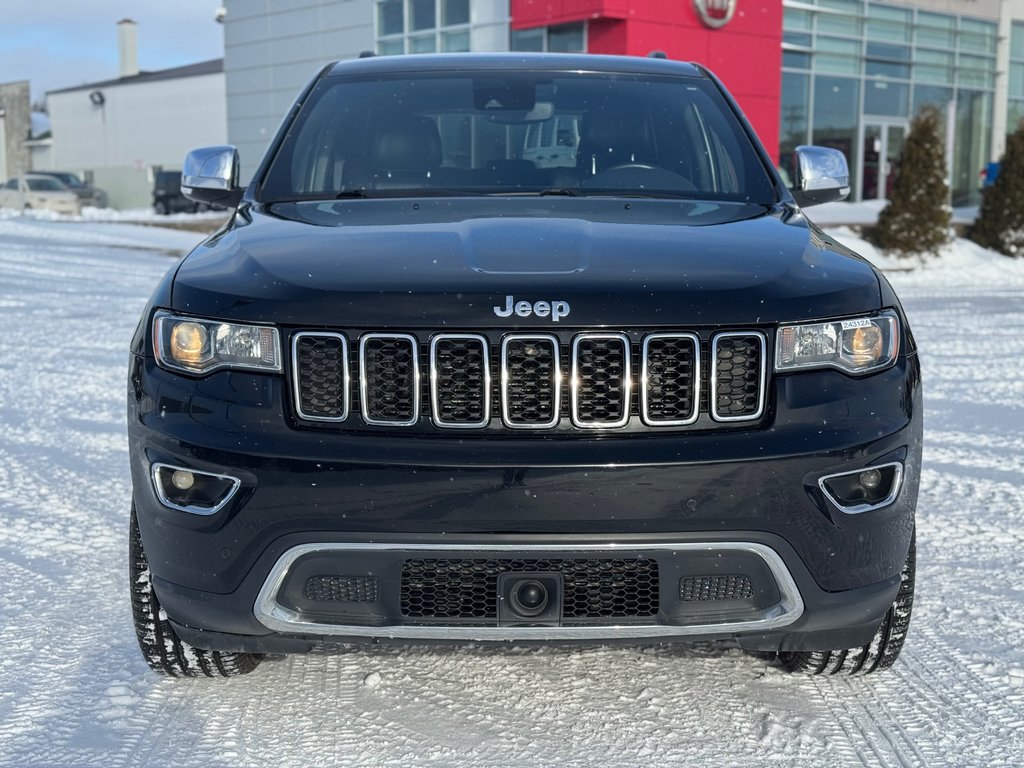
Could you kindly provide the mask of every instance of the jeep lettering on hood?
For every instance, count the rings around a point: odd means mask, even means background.
[[[538,301],[532,304],[528,301],[515,301],[513,295],[506,295],[504,307],[498,306],[493,307],[494,315],[503,318],[509,317],[514,313],[520,317],[528,317],[534,315],[540,318],[550,317],[553,322],[557,322],[570,314],[570,306],[568,302],[563,300],[545,301]]]

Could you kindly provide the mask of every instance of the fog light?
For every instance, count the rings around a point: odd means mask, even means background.
[[[902,480],[903,466],[899,461],[878,466],[825,476],[819,479],[818,483],[821,490],[832,503],[847,514],[857,514],[881,508],[893,503],[899,494]]]
[[[161,504],[175,510],[201,515],[212,515],[219,511],[235,495],[241,484],[239,479],[232,476],[210,473],[155,462],[152,466],[152,480],[155,493]]]
[[[873,490],[878,488],[882,480],[882,473],[876,469],[871,469],[860,473],[859,480],[860,484],[867,490]]]

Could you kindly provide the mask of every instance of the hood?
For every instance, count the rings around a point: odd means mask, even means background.
[[[271,212],[258,207],[239,211],[230,227],[197,247],[180,265],[172,290],[173,309],[197,315],[286,325],[379,328],[691,327],[758,324],[846,315],[880,308],[879,279],[865,260],[831,240],[791,209],[773,210],[745,204],[591,198],[529,198],[445,198],[276,204]],[[560,318],[551,317],[556,301]]]

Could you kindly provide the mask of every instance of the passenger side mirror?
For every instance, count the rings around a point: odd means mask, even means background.
[[[845,199],[850,193],[848,164],[845,155],[837,149],[815,146],[798,146],[796,150],[796,178],[791,191],[798,205],[804,207]]]
[[[240,160],[237,150],[234,146],[225,145],[202,148],[189,152],[185,159],[182,172],[181,191],[186,197],[200,203],[218,205],[231,208],[237,207],[244,190],[238,186]]]

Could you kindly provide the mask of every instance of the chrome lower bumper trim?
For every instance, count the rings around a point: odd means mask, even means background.
[[[257,620],[269,629],[282,633],[401,639],[432,639],[456,641],[516,641],[634,639],[707,635],[773,630],[791,624],[803,614],[804,604],[796,584],[780,556],[768,546],[750,542],[687,542],[631,546],[612,544],[567,545],[561,544],[486,544],[328,543],[299,545],[288,550],[272,568],[255,602],[254,611]],[[297,560],[311,553],[356,551],[461,552],[535,553],[552,552],[605,554],[618,551],[643,552],[651,551],[688,552],[747,552],[762,558],[775,579],[781,598],[778,603],[760,612],[755,618],[729,622],[677,625],[658,624],[640,625],[531,627],[429,626],[407,625],[373,626],[324,623],[304,621],[298,613],[279,605],[276,597],[290,569]]]

